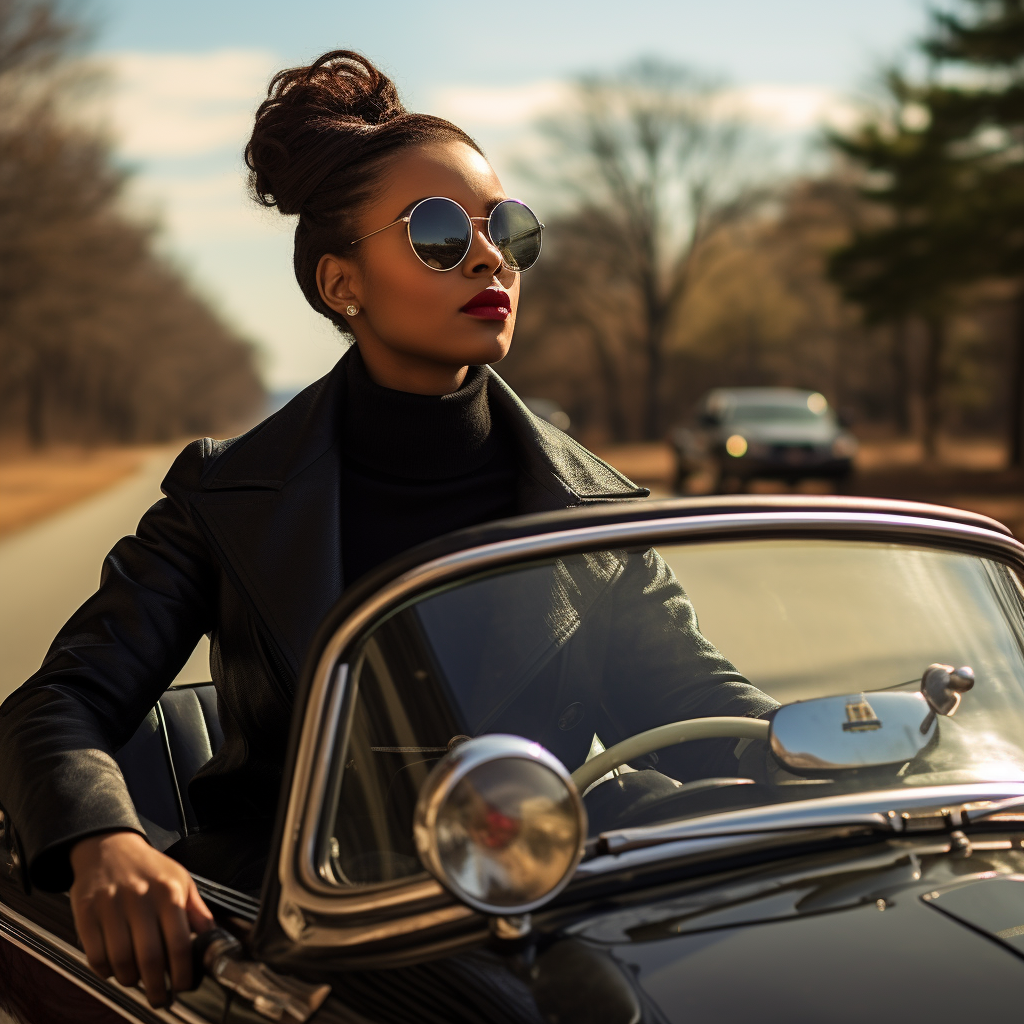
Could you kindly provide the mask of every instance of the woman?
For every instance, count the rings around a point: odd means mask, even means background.
[[[20,830],[31,880],[40,889],[69,890],[79,934],[92,967],[128,986],[141,979],[154,1006],[166,1001],[165,966],[174,989],[189,985],[189,935],[212,921],[184,865],[239,886],[259,885],[259,864],[235,864],[227,875],[184,839],[164,855],[150,846],[112,755],[130,737],[206,632],[225,743],[188,789],[198,819],[236,836],[265,836],[275,808],[294,689],[313,632],[346,585],[398,551],[457,528],[517,513],[644,496],[648,493],[530,413],[488,367],[509,352],[519,293],[519,272],[539,256],[540,228],[528,209],[510,201],[473,139],[445,120],[404,111],[392,83],[360,55],[343,50],[274,77],[246,151],[253,193],[260,203],[297,215],[295,274],[308,302],[356,342],[335,369],[262,424],[232,441],[197,440],[179,456],[162,485],[165,496],[105,560],[100,589],[63,628],[38,672],[0,708],[0,799]],[[702,656],[711,674],[737,681],[736,672],[707,644]],[[769,705],[742,692],[731,713],[759,714]]]

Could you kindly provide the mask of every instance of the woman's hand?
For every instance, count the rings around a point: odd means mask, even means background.
[[[142,980],[149,1003],[156,1008],[169,1002],[164,972],[170,975],[172,991],[188,990],[192,982],[191,932],[204,932],[215,923],[186,868],[154,849],[135,832],[113,832],[87,838],[76,843],[69,853],[75,881],[69,891],[75,924],[90,966],[104,979],[113,974],[122,985],[131,986]]]

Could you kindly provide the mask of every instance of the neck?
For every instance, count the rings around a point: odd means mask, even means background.
[[[451,394],[463,386],[468,370],[468,365],[456,366],[413,354],[399,352],[368,340],[360,339],[358,343],[359,351],[368,374],[375,384],[393,390],[415,394],[436,396]]]

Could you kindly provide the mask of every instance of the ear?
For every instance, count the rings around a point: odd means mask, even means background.
[[[358,267],[353,260],[326,253],[320,259],[317,267],[316,276],[317,287],[322,300],[329,308],[341,314],[345,314],[347,306],[353,303],[361,307],[361,275]]]

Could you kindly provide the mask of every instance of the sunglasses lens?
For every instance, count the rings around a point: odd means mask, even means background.
[[[542,226],[532,211],[526,205],[514,200],[505,200],[496,206],[489,218],[489,231],[492,242],[499,251],[506,267],[514,271],[525,271],[535,263],[540,254],[542,242]]]
[[[472,236],[472,226],[466,214],[456,203],[444,198],[430,198],[420,203],[413,210],[408,227],[412,247],[421,261],[435,270],[451,270],[464,258],[470,247]]]

